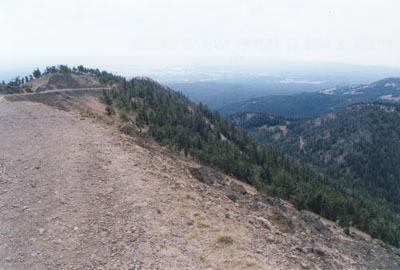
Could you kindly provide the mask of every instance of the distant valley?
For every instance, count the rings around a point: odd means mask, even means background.
[[[168,86],[177,91],[181,92],[196,102],[201,102],[209,107],[209,108],[217,110],[238,102],[243,102],[250,99],[254,99],[266,96],[277,95],[290,95],[302,92],[315,92],[321,89],[334,86],[335,84],[331,82],[319,81],[300,81],[279,76],[273,76],[269,77],[253,77],[237,79],[221,80],[209,80],[189,82],[176,82],[168,83]]]
[[[346,106],[352,104],[367,102],[389,102],[396,103],[400,101],[400,78],[388,78],[369,84],[361,84],[346,86],[331,87],[315,93],[302,93],[291,95],[276,95],[250,99],[246,101],[231,104],[218,109],[221,114],[227,115],[242,111],[251,112],[264,112],[277,115],[292,117],[307,117],[323,115],[333,112]]]

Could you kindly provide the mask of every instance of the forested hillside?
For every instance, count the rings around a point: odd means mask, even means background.
[[[373,200],[384,206],[396,215],[400,212],[400,169],[398,165],[400,161],[400,105],[375,103],[373,104],[358,104],[347,107],[335,113],[320,117],[308,119],[297,119],[273,116],[263,113],[239,113],[231,116],[230,120],[251,132],[259,141],[271,143],[288,154],[312,164],[331,177],[338,180],[340,184],[347,188],[347,193],[352,194],[358,192],[368,200]]]
[[[108,114],[118,113],[123,121],[133,122],[144,130],[148,130],[148,134],[161,144],[192,157],[199,161],[245,181],[255,186],[260,191],[289,200],[299,209],[308,209],[332,220],[339,220],[341,225],[346,226],[353,225],[377,238],[397,246],[400,238],[400,218],[376,200],[364,198],[365,193],[356,189],[352,190],[344,183],[324,175],[302,162],[297,162],[293,159],[288,157],[276,148],[266,144],[260,144],[247,132],[239,130],[235,125],[220,117],[217,112],[213,112],[201,104],[197,105],[178,93],[149,79],[143,78],[137,78],[129,81],[124,81],[123,86],[115,89],[110,93],[104,92],[102,99],[108,105],[107,110]]]

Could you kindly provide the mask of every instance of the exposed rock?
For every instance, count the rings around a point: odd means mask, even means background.
[[[399,257],[400,257],[400,249],[398,249],[394,251],[393,254]]]
[[[324,256],[326,255],[325,250],[324,252],[321,248],[314,246],[306,246],[308,247],[301,248],[301,251],[305,253],[313,253],[320,256]]]
[[[235,194],[231,192],[232,193],[228,193],[227,196],[228,198],[234,202],[235,202],[239,199],[238,198]]]
[[[234,191],[240,193],[244,195],[245,194],[247,194],[247,191],[246,190],[242,185],[238,184],[234,181],[233,180],[230,184],[230,188]]]
[[[272,197],[267,196],[263,196],[262,199],[263,202],[268,204],[272,206],[280,206],[283,204],[280,201],[280,199]]]
[[[317,247],[314,247],[312,250],[314,253],[320,256],[324,256],[326,255],[325,251],[324,251],[321,249]]]
[[[319,233],[324,235],[328,234],[332,233],[331,232],[327,226],[325,225],[317,218],[308,214],[303,213],[301,216],[301,219],[307,224],[307,228],[308,227],[314,228],[316,233]]]
[[[269,219],[271,222],[273,224],[278,227],[281,231],[289,233],[294,233],[295,231],[295,225],[290,218],[289,218],[285,216],[281,213],[275,210],[272,210],[269,215]]]
[[[44,228],[40,228],[39,230],[39,234],[42,235],[45,233],[46,229]]]
[[[132,136],[138,134],[138,127],[137,129],[136,125],[129,123],[125,123],[121,125],[120,124],[119,130],[123,133]]]
[[[256,217],[255,219],[265,228],[269,230],[271,230],[272,226],[270,222],[266,219],[262,217]]]
[[[219,183],[223,181],[217,173],[212,169],[208,167],[199,167],[201,168],[190,167],[189,170],[193,177],[194,177],[201,182],[206,184],[211,185],[215,183]]]
[[[330,231],[321,221],[317,219],[315,222],[314,227],[316,230],[317,231],[323,234],[329,233]]]
[[[188,227],[189,226],[193,226],[194,225],[194,221],[192,220],[191,220],[187,222]]]

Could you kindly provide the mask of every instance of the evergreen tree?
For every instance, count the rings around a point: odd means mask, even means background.
[[[37,69],[33,71],[33,76],[37,79],[41,77],[42,75],[38,67]]]

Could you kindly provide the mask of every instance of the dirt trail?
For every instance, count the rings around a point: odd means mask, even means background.
[[[69,88],[61,89],[47,90],[39,92],[27,93],[17,94],[13,94],[13,96],[25,96],[36,95],[52,93],[68,92],[73,91],[92,91],[105,90],[109,90],[112,88],[108,87],[94,87],[90,88],[86,87],[88,88]]]
[[[5,101],[0,106],[0,269],[203,269],[207,269],[212,264],[218,269],[243,269],[247,263],[250,269],[268,269],[256,263],[251,250],[243,252],[251,240],[245,228],[238,228],[239,221],[231,220],[225,224],[220,221],[225,219],[225,209],[213,202],[208,202],[210,195],[214,200],[227,201],[226,197],[217,197],[204,191],[204,198],[195,190],[202,189],[202,185],[188,175],[184,162],[165,156],[156,155],[150,151],[129,142],[130,138],[123,137],[113,128],[92,123],[90,119],[80,121],[79,116],[35,103]],[[215,241],[218,235],[226,232],[234,233],[238,242],[236,247],[219,248]]]
[[[1,209],[0,230],[0,269],[103,269],[141,269],[141,261],[136,260],[139,249],[137,239],[144,235],[147,229],[144,221],[145,215],[154,215],[164,202],[158,200],[162,195],[165,184],[162,179],[153,177],[145,168],[151,165],[149,154],[145,149],[133,146],[129,147],[129,152],[120,145],[121,138],[112,131],[101,126],[78,120],[77,116],[53,109],[47,106],[30,103],[13,103],[3,102],[0,107],[0,205]],[[147,256],[152,257],[152,250]]]

